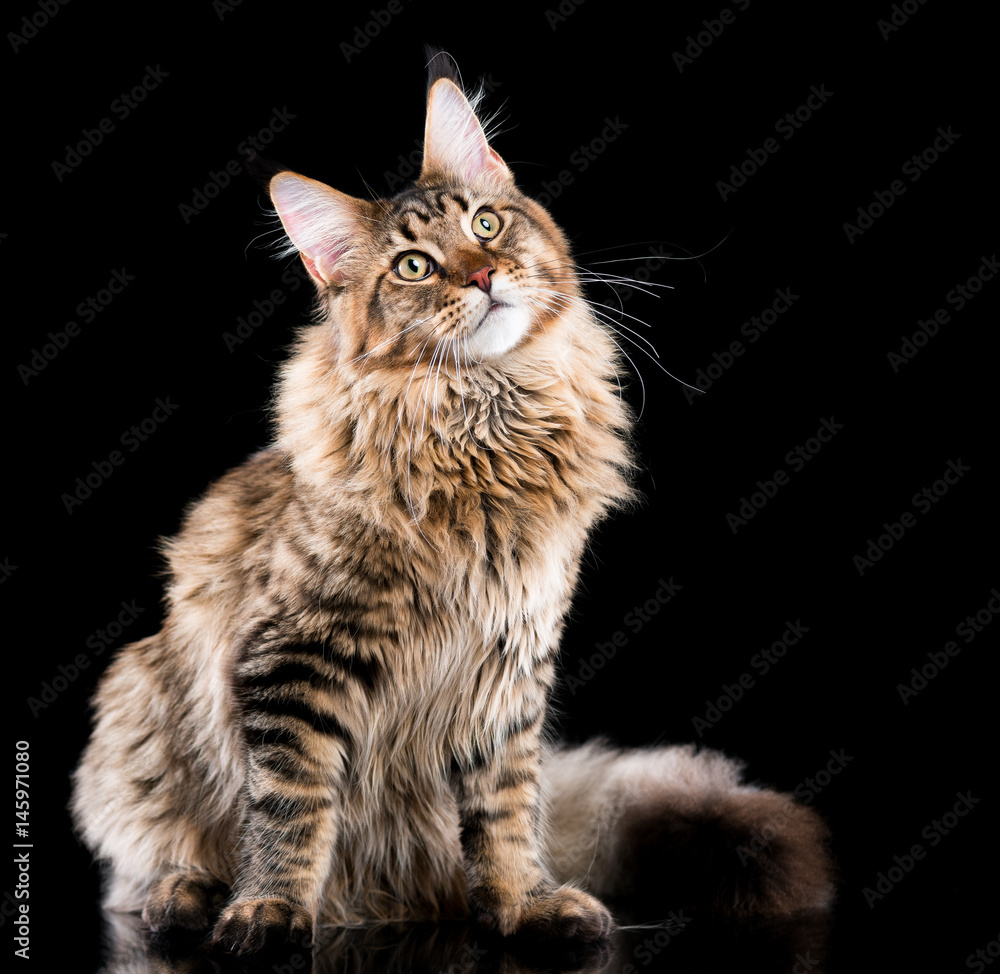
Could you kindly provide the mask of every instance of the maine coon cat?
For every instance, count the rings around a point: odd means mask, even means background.
[[[241,952],[311,935],[322,925],[471,916],[501,933],[594,941],[612,931],[612,915],[599,899],[669,889],[674,903],[734,914],[781,913],[827,905],[831,888],[820,818],[791,799],[741,782],[741,766],[717,753],[679,746],[626,752],[600,744],[565,749],[548,745],[543,727],[561,633],[590,529],[630,495],[630,411],[619,395],[617,348],[584,299],[566,239],[545,210],[518,190],[506,164],[489,145],[474,108],[447,70],[431,68],[422,170],[415,184],[390,199],[358,200],[293,172],[279,172],[269,183],[273,207],[318,289],[317,322],[303,329],[277,388],[275,442],[215,483],[188,511],[181,532],[163,546],[170,567],[164,628],[120,652],[99,684],[93,735],[75,777],[74,817],[85,842],[107,866],[106,907],[141,912],[150,929],[211,929],[214,941]],[[768,848],[741,862],[736,848],[767,827]]]

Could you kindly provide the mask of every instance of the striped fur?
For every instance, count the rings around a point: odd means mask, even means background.
[[[169,565],[168,614],[161,632],[128,647],[112,662],[97,693],[95,730],[75,777],[74,815],[85,842],[108,866],[107,907],[139,911],[151,929],[214,927],[214,939],[242,952],[309,936],[318,924],[474,916],[500,932],[598,940],[611,930],[610,913],[581,884],[611,895],[624,887],[612,864],[621,849],[593,830],[599,821],[640,831],[711,794],[737,796],[736,829],[755,826],[736,767],[719,756],[651,752],[640,759],[608,751],[554,752],[545,745],[546,699],[555,674],[555,655],[589,531],[604,514],[630,499],[629,409],[619,400],[616,348],[589,311],[573,274],[566,241],[545,210],[519,192],[459,89],[445,77],[430,88],[424,167],[417,184],[390,200],[360,201],[288,172],[272,180],[272,197],[293,245],[317,282],[321,314],[302,333],[278,385],[275,443],[220,479],[188,512],[179,535],[164,545]],[[816,852],[813,885],[797,896],[780,876],[752,904],[763,913],[821,904],[828,896],[825,860]],[[589,785],[592,768],[625,767],[630,759],[653,798],[642,805]],[[430,258],[435,271],[424,280],[407,281],[392,269],[413,250]],[[822,828],[810,817],[801,850],[819,849]],[[683,765],[688,797],[668,778]]]

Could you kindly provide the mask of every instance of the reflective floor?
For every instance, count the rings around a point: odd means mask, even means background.
[[[470,974],[574,971],[595,974],[652,974],[663,970],[676,974],[747,971],[775,974],[827,974],[834,971],[939,972],[984,971],[1000,947],[995,902],[944,884],[937,899],[898,896],[893,907],[881,912],[848,901],[831,914],[757,924],[720,923],[674,911],[673,917],[623,925],[602,948],[543,948],[538,945],[498,939],[473,926],[462,924],[381,926],[364,929],[328,931],[322,944],[311,951],[293,947],[248,960],[210,949],[196,942],[151,943],[136,917],[105,914],[102,974],[208,974],[212,972],[351,974]],[[85,961],[67,945],[67,969],[84,970]]]
[[[761,970],[801,974],[824,971],[830,932],[829,916],[752,927],[717,926],[675,913],[673,918],[620,928],[609,943],[596,947],[549,947],[495,938],[470,925],[458,924],[371,927],[367,929],[331,931],[325,943],[310,952],[293,946],[249,961],[191,943],[150,943],[135,917],[109,914],[106,919],[108,938],[106,974],[205,974],[219,970],[293,974],[310,970],[320,974],[339,972],[472,974],[476,972],[612,972],[631,974],[648,971]]]

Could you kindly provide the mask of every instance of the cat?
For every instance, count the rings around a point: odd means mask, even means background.
[[[163,630],[122,649],[102,677],[95,699],[95,727],[75,775],[72,809],[78,833],[106,868],[105,907],[139,912],[150,930],[205,930],[217,945],[243,953],[319,935],[323,926],[468,916],[498,933],[599,943],[614,929],[605,900],[670,891],[676,902],[732,915],[781,914],[830,905],[832,876],[823,820],[789,797],[742,783],[740,762],[686,745],[622,751],[598,741],[578,748],[550,746],[544,727],[559,642],[590,530],[603,516],[633,500],[632,416],[618,386],[619,350],[584,298],[567,240],[546,210],[518,189],[453,71],[441,57],[431,59],[422,169],[415,183],[389,199],[358,200],[289,170],[275,173],[268,188],[288,241],[317,286],[316,322],[303,329],[278,382],[274,442],[225,475],[187,510],[179,535],[163,543],[169,571]],[[766,827],[768,848],[741,864],[735,850]]]

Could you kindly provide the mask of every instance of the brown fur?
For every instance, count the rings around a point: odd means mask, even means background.
[[[276,208],[319,289],[321,315],[303,332],[280,380],[275,443],[223,477],[188,512],[179,535],[164,545],[169,564],[168,613],[162,632],[124,649],[105,674],[96,698],[96,728],[76,776],[74,815],[87,844],[110,866],[106,905],[143,914],[152,929],[204,926],[214,920],[212,892],[221,885],[233,890],[213,937],[246,952],[329,923],[475,915],[500,932],[600,940],[612,927],[601,902],[573,885],[559,886],[558,813],[548,822],[544,759],[556,778],[558,755],[545,756],[543,729],[558,643],[589,530],[608,510],[629,500],[629,410],[619,398],[616,347],[592,317],[576,282],[565,238],[544,210],[519,192],[458,89],[445,78],[430,88],[424,168],[416,185],[390,200],[360,201],[288,172],[271,181]],[[819,903],[814,890],[791,881],[761,895],[768,908],[783,910]],[[401,253],[429,254],[438,269],[423,281],[407,281],[393,271]],[[749,821],[766,812],[738,801],[718,813]],[[496,237],[477,238],[472,219],[487,207]]]

